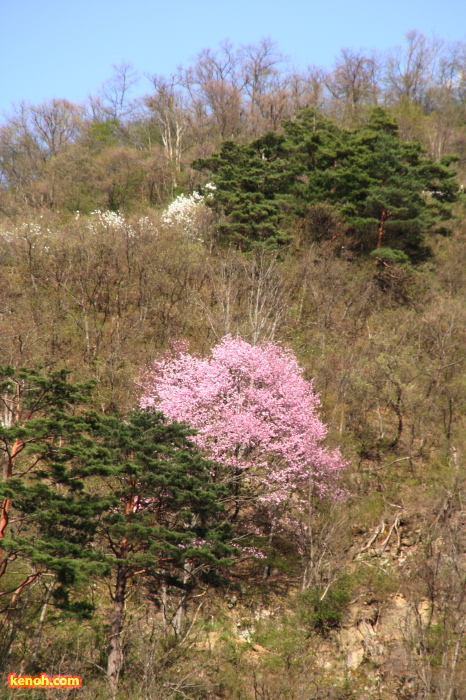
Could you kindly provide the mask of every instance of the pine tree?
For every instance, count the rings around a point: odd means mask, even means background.
[[[213,484],[213,465],[202,457],[190,439],[194,432],[177,423],[167,423],[162,414],[149,411],[134,411],[124,421],[95,414],[87,415],[89,436],[102,450],[102,463],[88,464],[99,472],[104,467],[109,501],[108,506],[99,519],[92,552],[94,557],[98,552],[113,572],[114,591],[107,673],[112,697],[116,696],[118,681],[124,658],[121,637],[124,621],[124,606],[130,581],[137,577],[144,584],[160,595],[160,586],[164,581],[188,591],[194,586],[196,576],[228,562],[233,550],[228,544],[233,532],[225,520],[222,502],[228,496],[225,486]]]
[[[216,189],[207,203],[222,216],[217,230],[221,241],[232,244],[240,250],[245,251],[259,244],[265,244],[271,248],[278,248],[289,239],[281,226],[283,216],[281,201],[288,188],[287,182],[292,176],[283,165],[281,156],[283,137],[270,133],[248,145],[240,145],[230,141],[224,142],[219,153],[207,159],[199,159],[191,165],[196,169],[206,171],[214,178]]]
[[[130,583],[136,577],[159,598],[162,581],[189,593],[198,578],[227,561],[233,550],[228,544],[233,532],[226,520],[222,503],[227,497],[226,486],[213,484],[214,465],[201,456],[192,439],[193,431],[184,425],[167,422],[161,414],[150,411],[135,411],[124,419],[91,412],[73,412],[72,405],[84,401],[89,385],[69,385],[66,372],[47,376],[31,370],[18,370],[3,368],[3,404],[7,425],[0,426],[0,443],[6,456],[6,477],[0,486],[4,514],[2,575],[11,561],[32,572],[11,590],[5,620],[14,608],[22,591],[38,577],[53,574],[55,582],[52,603],[60,609],[87,617],[93,612],[87,597],[88,581],[111,576],[114,590],[107,673],[112,697],[116,696],[119,675],[124,661],[121,637],[124,621],[124,607]],[[7,527],[13,513],[14,525]]]
[[[2,605],[3,627],[13,616],[13,625],[1,655],[0,663],[4,664],[8,658],[17,628],[15,617],[21,594],[46,573],[53,573],[60,584],[76,582],[79,569],[76,563],[83,545],[93,535],[89,510],[81,504],[77,511],[75,499],[51,487],[52,477],[49,466],[51,451],[80,433],[81,423],[74,410],[87,399],[94,383],[72,384],[66,370],[47,374],[39,370],[1,366],[0,371],[0,461],[3,467],[0,488],[1,513],[0,520],[0,585]],[[90,607],[85,603],[77,606],[75,611],[85,615]],[[38,519],[42,520],[45,539],[38,538]],[[66,523],[71,518],[74,522],[71,529]],[[63,525],[57,528],[57,518]],[[58,472],[64,467],[58,465]]]
[[[299,162],[303,163],[302,177],[306,184],[298,182],[294,189],[297,199],[312,204],[326,202],[333,205],[342,213],[355,240],[355,247],[363,252],[385,247],[402,250],[415,260],[425,256],[428,252],[424,244],[425,233],[438,221],[450,217],[449,205],[456,199],[455,174],[444,164],[435,163],[423,154],[420,144],[400,141],[396,124],[390,119],[385,111],[379,108],[374,110],[370,122],[354,131],[334,129],[325,119],[312,124],[312,113],[306,112],[297,120],[298,124],[292,122],[285,124],[290,153],[295,164],[295,170],[299,171]]]
[[[216,187],[211,204],[223,217],[218,227],[220,237],[244,251],[260,242],[275,246],[289,242],[290,217],[304,217],[309,205],[331,204],[344,218],[348,232],[354,240],[354,250],[365,253],[381,247],[402,250],[415,262],[429,254],[424,242],[426,233],[451,217],[451,205],[456,199],[457,186],[454,173],[448,166],[452,159],[438,163],[427,157],[418,143],[402,142],[397,127],[384,110],[376,108],[368,123],[353,130],[339,128],[335,123],[312,109],[301,110],[296,119],[283,121],[283,134],[270,133],[246,146],[225,141],[219,153],[193,164],[195,168],[209,171]]]
[[[0,458],[3,463],[2,480],[0,484],[1,512],[0,519],[0,540],[3,540],[7,532],[14,489],[19,485],[24,486],[22,479],[41,472],[43,454],[39,451],[44,442],[50,443],[62,439],[65,433],[76,431],[72,408],[84,402],[89,395],[94,383],[73,384],[69,382],[69,372],[65,371],[54,372],[47,375],[38,370],[8,366],[0,366]],[[0,576],[5,572],[9,557],[0,555]],[[37,449],[34,458],[30,455]]]

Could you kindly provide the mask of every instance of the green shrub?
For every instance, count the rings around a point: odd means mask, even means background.
[[[332,630],[340,627],[343,614],[350,600],[351,594],[347,578],[340,578],[327,592],[317,589],[310,589],[301,595],[300,617],[302,622],[309,628],[325,636]]]

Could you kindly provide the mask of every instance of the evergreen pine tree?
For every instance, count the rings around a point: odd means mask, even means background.
[[[218,230],[220,240],[232,244],[240,250],[246,251],[258,244],[265,244],[271,248],[278,248],[289,239],[281,226],[283,215],[281,203],[292,177],[290,171],[284,165],[282,149],[283,137],[272,132],[248,145],[240,145],[230,141],[224,142],[219,153],[207,159],[199,159],[192,164],[195,169],[206,171],[214,178],[216,188],[211,199],[206,202],[221,215]]]
[[[84,403],[95,383],[73,384],[69,382],[69,373],[65,371],[54,372],[47,375],[39,370],[24,368],[15,369],[11,366],[0,366],[0,460],[3,466],[0,488],[1,509],[0,522],[0,540],[4,539],[8,529],[10,509],[16,488],[24,489],[24,477],[30,478],[35,474],[42,473],[42,447],[46,442],[49,446],[54,442],[62,440],[65,434],[77,430],[71,407]],[[8,556],[0,555],[0,576],[5,572],[8,562]]]
[[[210,203],[223,217],[218,227],[219,235],[243,251],[260,242],[273,246],[285,243],[290,238],[283,232],[291,227],[286,222],[287,217],[304,217],[309,205],[325,203],[333,206],[344,218],[356,250],[367,252],[383,247],[402,250],[414,261],[429,253],[424,241],[426,233],[451,216],[451,203],[455,201],[457,188],[454,172],[448,168],[449,162],[436,163],[425,155],[419,143],[404,142],[400,139],[397,127],[384,110],[376,108],[368,123],[353,130],[343,129],[311,108],[302,110],[296,119],[283,122],[283,135],[269,133],[246,146],[225,141],[219,153],[193,164],[195,168],[210,171],[216,188]]]
[[[226,487],[212,483],[212,463],[204,459],[189,438],[194,432],[181,424],[168,424],[160,413],[137,411],[129,414],[125,420],[93,412],[74,415],[66,401],[82,399],[76,387],[67,384],[66,376],[46,378],[39,374],[24,372],[22,388],[30,408],[42,413],[37,417],[22,413],[23,419],[14,425],[1,428],[0,438],[10,462],[12,454],[17,472],[2,482],[0,489],[6,515],[14,514],[14,525],[2,533],[3,561],[16,561],[28,566],[31,574],[12,589],[11,608],[24,588],[39,576],[54,574],[53,602],[57,607],[84,616],[93,612],[86,595],[88,580],[111,576],[114,589],[107,672],[112,698],[116,695],[118,680],[123,662],[122,632],[124,620],[124,606],[130,583],[136,577],[158,597],[163,580],[188,592],[194,587],[196,577],[223,563],[234,550],[228,544],[232,531],[225,519],[222,502],[227,496]],[[8,368],[4,385],[8,390],[13,384],[14,370]],[[54,380],[58,386],[54,394],[50,387]],[[46,388],[51,394],[46,401]]]
[[[285,132],[296,173],[301,162],[303,166],[301,178],[297,177],[294,192],[298,201],[309,203],[328,202],[341,211],[355,240],[355,247],[362,251],[385,247],[402,250],[415,260],[427,254],[424,244],[424,235],[438,220],[450,217],[449,204],[456,199],[455,174],[444,164],[437,164],[423,154],[420,144],[400,141],[396,125],[382,109],[374,109],[369,123],[353,131],[335,129],[327,120],[315,120],[310,112],[305,111],[296,122],[285,123]]]
[[[92,552],[94,557],[98,552],[113,572],[114,592],[107,671],[112,697],[115,697],[123,659],[121,636],[124,622],[124,606],[130,582],[137,576],[141,582],[160,595],[160,584],[166,582],[189,591],[194,585],[196,575],[227,562],[233,550],[228,544],[232,534],[230,526],[225,520],[222,502],[227,496],[226,486],[214,484],[211,476],[213,465],[202,457],[190,439],[193,431],[178,423],[167,423],[162,414],[149,411],[134,411],[124,421],[95,414],[87,416],[89,435],[102,449],[102,462],[105,466],[109,505],[100,517]],[[103,465],[95,463],[98,472]]]

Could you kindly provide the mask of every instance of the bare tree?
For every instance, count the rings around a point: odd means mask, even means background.
[[[428,96],[428,92],[433,83],[436,67],[436,63],[441,47],[441,42],[435,38],[430,41],[420,32],[413,30],[406,34],[407,45],[404,50],[399,47],[388,54],[386,65],[385,78],[389,99],[393,101],[407,100],[424,106]]]
[[[280,73],[279,67],[284,61],[284,57],[278,49],[277,44],[268,37],[263,39],[257,44],[243,46],[241,50],[241,70],[244,80],[245,90],[253,104],[257,96],[266,92],[271,81],[273,82]]]
[[[23,102],[16,108],[14,113],[7,118],[6,122],[0,129],[0,179],[4,187],[11,187],[23,192],[29,183],[43,167],[45,155],[33,134],[28,121],[28,106]]]
[[[459,41],[448,44],[440,59],[437,78],[437,85],[450,96],[463,105],[466,100],[466,42]]]
[[[222,138],[231,138],[239,131],[242,117],[242,79],[240,71],[240,55],[230,42],[225,41],[220,44],[220,50],[203,49],[199,54],[193,66],[186,69],[180,67],[179,72],[181,85],[187,90],[193,105],[197,106],[198,113],[204,110],[214,121]]]
[[[188,116],[188,109],[182,92],[178,89],[179,81],[173,76],[168,79],[155,75],[150,78],[154,87],[154,94],[145,97],[143,101],[149,111],[150,117],[156,124],[168,161],[174,165],[176,173],[180,170],[182,153],[186,146],[186,134],[189,123]]]
[[[82,131],[84,111],[82,107],[65,100],[56,99],[37,105],[19,104],[0,129],[0,181],[5,189],[10,188],[15,192],[17,197],[25,203],[34,206],[52,206],[55,200],[55,177],[53,168],[49,171],[49,161],[67,150],[79,137]]]
[[[227,334],[239,334],[253,344],[264,341],[273,341],[285,320],[289,300],[294,289],[294,282],[287,279],[277,263],[277,257],[261,249],[252,260],[248,260],[235,252],[231,251],[219,261],[218,268],[208,265],[206,272],[208,283],[203,294],[195,291],[195,302],[202,309],[213,334],[218,339]]]
[[[358,106],[364,104],[377,105],[379,89],[378,80],[380,72],[380,66],[376,54],[366,55],[359,51],[353,51],[346,48],[341,51],[340,56],[337,60],[333,71],[327,77],[325,81],[326,86],[333,98],[338,101],[343,101],[348,108],[351,114],[354,114]]]
[[[263,38],[258,44],[246,45],[241,48],[241,72],[245,92],[247,96],[250,116],[254,120],[257,114],[266,119],[271,114],[273,123],[272,128],[276,128],[274,113],[282,110],[276,108],[277,104],[283,103],[285,92],[283,88],[283,78],[280,69],[285,60],[274,41],[269,38]]]
[[[416,674],[419,697],[431,697],[440,700],[451,700],[464,697],[464,640],[466,633],[466,593],[464,551],[464,481],[459,463],[461,456],[453,446],[451,450],[454,472],[453,481],[435,505],[422,534],[423,550],[408,576],[406,594],[411,600],[404,628],[404,643],[408,652],[411,670]]]
[[[53,157],[66,145],[74,141],[80,133],[84,111],[82,107],[63,99],[54,99],[49,102],[36,106],[29,107],[28,114],[33,136],[40,146],[44,148],[47,155]]]
[[[290,96],[290,106],[293,114],[299,109],[306,106],[318,107],[324,102],[324,72],[319,68],[315,66],[308,66],[304,73],[293,72],[288,76],[287,83]]]
[[[130,101],[129,94],[132,88],[138,83],[139,79],[138,73],[130,62],[123,61],[118,65],[113,64],[113,75],[104,82],[98,92],[97,96],[90,96],[89,101],[93,118],[99,121],[108,118],[119,120],[130,116],[134,111],[135,107],[134,103]]]

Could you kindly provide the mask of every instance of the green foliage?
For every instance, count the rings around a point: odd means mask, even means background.
[[[370,257],[380,264],[386,263],[388,265],[394,264],[395,265],[409,266],[411,263],[407,254],[403,251],[391,248],[378,248],[370,253]]]
[[[287,190],[290,176],[286,171],[280,157],[282,149],[283,138],[275,134],[268,134],[247,146],[239,145],[229,141],[224,142],[219,153],[209,158],[195,161],[191,166],[199,170],[207,171],[213,175],[216,188],[212,199],[206,202],[224,217],[218,225],[218,232],[221,240],[232,244],[241,250],[245,251],[259,244],[265,244],[269,247],[274,248],[286,242],[287,237],[280,225],[283,215],[279,202]]]
[[[97,148],[102,148],[106,146],[117,144],[117,139],[116,132],[119,126],[118,120],[114,118],[108,118],[103,121],[94,121],[89,125],[88,132],[92,147]]]
[[[227,544],[232,529],[223,519],[221,502],[227,494],[226,486],[212,484],[210,463],[202,459],[188,439],[192,432],[180,425],[168,425],[161,415],[149,412],[134,412],[125,419],[104,416],[96,412],[73,415],[71,405],[83,401],[92,384],[73,385],[68,382],[66,371],[44,376],[40,371],[5,367],[1,372],[4,410],[9,427],[0,425],[0,441],[7,461],[6,478],[0,485],[2,504],[2,546],[4,554],[0,573],[4,575],[9,561],[21,560],[28,563],[38,575],[53,574],[57,583],[52,599],[57,607],[86,618],[94,607],[86,601],[74,599],[77,590],[89,582],[89,578],[106,576],[114,566],[124,566],[127,577],[136,570],[150,578],[166,578],[172,584],[183,586],[176,573],[187,559],[203,561],[206,577],[211,568],[225,562],[232,551]],[[7,527],[13,517],[14,526]]]
[[[180,424],[168,424],[161,414],[148,411],[134,411],[123,421],[115,417],[105,417],[95,413],[86,415],[87,430],[92,441],[98,445],[99,463],[92,457],[88,464],[87,476],[103,474],[110,489],[107,498],[107,508],[101,513],[93,550],[100,550],[107,561],[115,565],[123,565],[129,574],[133,570],[142,570],[148,578],[169,579],[172,584],[178,582],[176,570],[183,570],[184,561],[194,558],[204,562],[208,568],[228,562],[232,550],[227,543],[232,533],[231,527],[223,519],[222,501],[227,495],[226,486],[214,484],[210,475],[211,463],[203,459],[188,438],[193,432]]]
[[[381,562],[377,562],[372,555],[366,562],[362,557],[360,562],[358,562],[355,569],[351,574],[349,578],[351,582],[352,591],[358,591],[368,598],[375,598],[379,601],[389,600],[391,596],[397,593],[400,588],[400,576],[398,571]]]
[[[300,599],[300,615],[302,623],[311,629],[325,636],[332,630],[340,627],[345,610],[351,598],[351,592],[348,577],[341,577],[332,585],[323,591],[320,589],[311,589],[301,594]]]
[[[403,142],[399,137],[397,127],[384,110],[377,108],[367,123],[353,130],[339,128],[336,124],[314,110],[304,109],[294,119],[283,123],[284,136],[270,133],[246,146],[225,141],[219,153],[208,159],[195,161],[192,167],[210,172],[217,188],[211,204],[224,218],[218,227],[220,236],[243,250],[256,243],[265,242],[270,245],[282,244],[287,240],[281,233],[284,220],[291,215],[305,218],[309,207],[324,206],[332,206],[343,216],[355,250],[365,252],[382,247],[403,250],[411,259],[419,261],[429,253],[423,241],[425,234],[435,223],[450,217],[450,206],[456,199],[457,186],[454,173],[444,163],[437,163],[425,156],[419,143]],[[330,210],[325,213],[331,220],[323,225],[328,229],[340,228]],[[323,238],[317,225],[317,237]]]
[[[298,182],[296,192],[298,198],[312,203],[326,202],[337,207],[344,216],[357,249],[363,251],[382,246],[401,249],[414,259],[419,259],[427,253],[423,243],[424,234],[436,220],[449,216],[449,204],[455,201],[457,188],[452,171],[424,156],[420,144],[403,142],[399,137],[396,125],[382,109],[375,109],[368,123],[354,130],[339,130],[306,111],[295,121],[303,123],[299,130],[295,124],[285,124],[285,132],[294,152],[294,160],[305,165],[305,183]],[[312,136],[306,140],[304,135],[312,126]]]
[[[57,371],[46,374],[40,369],[33,369],[26,367],[15,368],[11,365],[0,366],[0,391],[2,395],[3,411],[4,415],[3,428],[6,429],[8,425],[17,426],[26,420],[32,428],[31,419],[38,416],[48,417],[57,410],[65,409],[72,405],[84,402],[95,385],[94,380],[79,384],[70,384],[69,379],[70,371],[64,370]],[[14,430],[12,434],[5,432],[2,442],[11,442],[15,437]]]
[[[247,700],[363,697],[366,693],[407,696],[429,694],[411,679],[432,679],[431,693],[460,695],[464,686],[464,505],[466,264],[463,194],[455,205],[456,221],[449,221],[456,194],[453,168],[464,182],[464,109],[459,83],[443,81],[416,97],[379,93],[390,105],[390,115],[369,112],[376,92],[350,104],[350,96],[325,97],[322,109],[295,114],[291,92],[271,89],[242,104],[235,122],[233,102],[202,105],[202,89],[193,91],[203,116],[197,124],[189,97],[159,102],[160,111],[112,120],[67,108],[73,133],[46,145],[31,120],[33,105],[1,125],[0,352],[4,364],[27,365],[28,369],[1,368],[0,434],[2,533],[0,568],[0,661],[6,669],[78,673],[84,678],[83,700],[109,697],[104,679],[117,567],[128,572],[122,639],[127,660],[122,669],[120,696],[161,699],[218,697]],[[264,523],[246,519],[247,507],[237,521],[242,543],[269,554],[266,560],[241,559],[229,572],[222,564],[231,559],[221,508],[222,492],[212,496],[208,479],[204,529],[198,529],[205,471],[187,473],[169,451],[151,468],[139,427],[123,427],[120,418],[134,401],[134,372],[179,338],[189,338],[192,349],[203,353],[225,332],[264,340],[281,338],[296,351],[320,395],[331,444],[342,444],[351,464],[346,477],[351,498],[323,519],[314,508],[307,537],[294,522],[280,517],[269,549],[253,533]],[[281,257],[242,256],[209,243],[216,238],[211,230],[194,243],[159,226],[159,211],[148,209],[205,182],[187,167],[193,158],[219,150],[219,155],[200,162],[218,188],[211,202],[220,222],[216,239],[246,252],[264,244],[281,250]],[[387,655],[381,671],[368,653],[360,669],[348,669],[335,634],[346,606],[338,583],[321,599],[327,582],[346,569],[354,600],[375,602],[381,619],[374,629]],[[150,495],[144,512],[131,511],[133,475],[147,495],[165,485],[199,496],[167,498],[164,523],[150,529]],[[383,634],[395,606],[421,612],[411,638],[406,624],[396,641],[408,680],[405,686]],[[170,615],[184,600],[182,634],[175,634],[162,613],[161,584],[166,583]],[[64,373],[29,369],[39,363],[51,368],[69,367],[78,377],[99,382],[94,396]],[[135,217],[84,214],[110,208],[134,211]],[[235,605],[225,607],[222,590],[234,581]],[[307,563],[308,598],[295,603]],[[238,636],[238,621],[246,619],[249,635]],[[431,601],[432,619],[423,612],[426,600]],[[222,146],[221,133],[238,139]],[[30,690],[15,691],[15,696],[33,698]],[[293,115],[280,127],[279,114]],[[142,448],[131,458],[133,442]],[[172,152],[179,132],[179,153]]]

